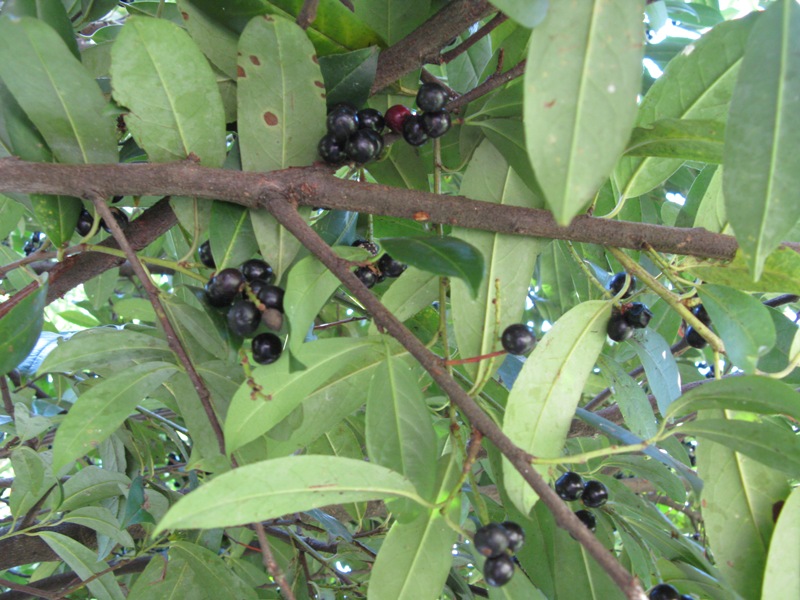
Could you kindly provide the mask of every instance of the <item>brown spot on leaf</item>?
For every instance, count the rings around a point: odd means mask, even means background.
[[[258,57],[254,55],[250,55],[249,58],[252,64],[258,66],[261,64],[260,61]]]
[[[263,15],[264,19],[269,22],[273,22],[274,20],[274,18],[268,14],[264,14],[266,15]]]
[[[781,501],[775,502],[772,506],[772,514],[773,522],[777,522],[779,516],[782,510],[785,503],[782,499]]]
[[[318,64],[318,58],[316,54],[315,54],[311,56],[312,60],[315,64]]]
[[[545,108],[551,108],[555,105],[556,101],[554,100],[547,102],[544,105]]]
[[[187,12],[181,11],[181,15],[184,21],[189,19],[189,16]]]
[[[325,86],[323,82],[318,81],[314,81],[314,85],[320,88],[324,88]]]
[[[263,116],[264,120],[268,126],[274,126],[278,124],[278,118],[274,113],[270,112],[265,112]]]
[[[237,77],[241,78],[245,78],[246,77],[246,73],[242,66],[238,65],[237,66]]]

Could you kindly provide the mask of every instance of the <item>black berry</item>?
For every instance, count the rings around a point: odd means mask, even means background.
[[[509,542],[508,548],[512,553],[516,553],[523,545],[525,540],[525,535],[524,531],[520,525],[514,522],[506,521],[500,524],[506,531]]]
[[[682,594],[684,595],[680,595],[678,600],[695,600],[694,597],[691,596],[687,594]]]
[[[705,325],[710,327],[711,320],[704,306],[701,304],[696,306],[692,309],[692,313]]]
[[[229,328],[236,334],[242,337],[247,337],[256,331],[261,319],[261,314],[255,304],[246,300],[237,300],[233,305],[229,311],[227,317]]]
[[[614,275],[611,279],[608,285],[608,289],[615,295],[619,294],[625,284],[626,276],[625,271]],[[625,293],[622,297],[622,299],[630,297],[635,290],[636,285],[636,281],[634,277],[630,275],[630,283]]]
[[[350,105],[346,104],[340,104],[332,109],[328,114],[326,122],[328,132],[341,141],[347,140],[358,128],[358,119],[356,109]]]
[[[351,243],[351,247],[358,247],[362,248],[366,250],[373,256],[377,256],[380,250],[380,248],[375,242],[371,242],[363,239],[358,239]]]
[[[318,152],[321,158],[327,163],[337,165],[345,163],[347,159],[347,155],[345,151],[346,140],[339,141],[333,134],[329,133],[322,137],[318,145]]]
[[[575,512],[575,516],[579,518],[579,519],[590,531],[595,532],[596,530],[596,519],[594,515],[588,510],[583,509]]]
[[[694,348],[699,349],[706,348],[708,341],[691,326],[686,329],[685,335],[685,339],[688,345]]]
[[[476,532],[474,538],[475,549],[482,555],[486,557],[496,557],[503,554],[509,548],[510,540],[506,530],[502,525],[495,523],[491,523],[487,525],[479,528]]]
[[[646,328],[653,316],[652,313],[646,305],[637,302],[630,305],[625,312],[624,315],[625,322],[634,328]]]
[[[604,484],[595,480],[590,480],[585,482],[584,488],[581,497],[582,503],[589,508],[598,508],[604,505],[608,499],[608,490]]]
[[[282,350],[282,344],[280,338],[274,334],[270,333],[262,333],[253,338],[251,346],[254,361],[262,365],[273,363],[280,357]]]
[[[75,228],[78,234],[84,237],[89,234],[92,228],[93,224],[93,217],[91,213],[85,209],[82,209],[77,221]]]
[[[120,228],[124,229],[128,225],[129,221],[128,215],[120,209],[112,206],[109,210],[111,211],[112,215]],[[107,233],[111,233],[110,227],[101,219],[100,223],[100,227],[104,229]]]
[[[229,306],[234,300],[244,282],[244,278],[242,274],[238,269],[228,268],[218,272],[215,276],[210,279],[205,288],[208,301],[212,306],[219,307]]]
[[[495,587],[499,587],[504,585],[510,581],[514,573],[514,564],[511,558],[506,554],[486,559],[483,569],[484,577],[488,585]]]
[[[358,267],[354,272],[357,278],[368,288],[372,288],[377,282],[377,274],[368,267]]]
[[[264,261],[259,259],[251,259],[242,264],[241,271],[245,279],[249,282],[253,282],[259,280],[271,283],[274,279],[274,273],[272,267]]]
[[[584,491],[584,483],[582,478],[579,474],[572,472],[566,472],[555,482],[555,490],[559,497],[566,501],[573,501],[578,499]]]
[[[423,125],[421,116],[411,114],[404,120],[402,128],[402,135],[406,142],[413,146],[419,146],[423,144],[429,139]]]
[[[364,164],[372,160],[377,157],[383,148],[383,144],[381,136],[371,129],[361,129],[349,137],[345,146],[345,151],[348,157],[357,164]]]
[[[661,583],[652,588],[649,592],[648,596],[649,600],[679,600],[680,596],[677,590],[672,585]]]
[[[261,304],[268,308],[275,309],[283,313],[283,300],[285,293],[283,289],[277,286],[273,285],[261,280],[257,280],[250,284],[253,293]]]
[[[428,112],[423,113],[422,118],[422,124],[425,131],[430,138],[437,138],[445,134],[451,128],[451,117],[447,110],[438,110],[440,111]]]
[[[411,115],[411,111],[406,107],[402,105],[394,105],[387,110],[384,117],[386,125],[389,129],[396,133],[401,133],[405,119]]]
[[[385,128],[385,120],[381,112],[375,109],[369,108],[364,108],[366,109],[359,110],[357,114],[359,128],[371,129],[379,133]]]
[[[536,338],[530,328],[526,324],[519,323],[508,326],[503,332],[501,338],[501,343],[503,347],[509,354],[516,355],[521,355],[530,351],[534,346],[536,342]]]
[[[207,240],[201,244],[198,250],[198,255],[200,260],[203,265],[209,268],[216,268],[216,264],[212,254],[210,245],[210,241]]]
[[[417,106],[422,110],[427,112],[438,111],[443,108],[447,101],[448,95],[445,89],[441,86],[435,83],[424,83],[419,89],[417,94],[416,101]]]
[[[616,342],[621,342],[631,337],[633,333],[633,327],[627,322],[622,314],[619,310],[614,309],[607,326],[607,334],[610,339]]]
[[[382,274],[387,277],[394,278],[398,277],[407,269],[407,265],[396,260],[387,254],[383,254],[378,261],[377,265]]]

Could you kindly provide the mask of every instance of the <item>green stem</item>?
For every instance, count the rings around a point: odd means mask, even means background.
[[[157,266],[168,268],[204,283],[207,281],[207,278],[181,266],[175,262],[162,259],[139,256],[141,262]],[[85,247],[87,251],[97,252],[119,257],[126,258],[124,251],[117,249],[97,245],[87,244]]]
[[[611,298],[611,295],[608,289],[599,281],[594,273],[589,269],[584,260],[577,252],[574,247],[574,245],[571,241],[567,241],[566,244],[570,254],[590,281],[600,290],[604,298]]]

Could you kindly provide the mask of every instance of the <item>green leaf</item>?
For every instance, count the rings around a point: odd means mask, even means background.
[[[550,209],[559,224],[566,225],[590,203],[625,149],[636,117],[636,98],[640,90],[643,47],[641,40],[641,14],[644,8],[642,1],[620,0],[596,0],[582,3],[552,2],[545,19],[532,33],[525,73],[525,98],[524,115],[525,137],[529,157]]]
[[[99,600],[123,600],[124,596],[112,572],[106,572],[98,577],[99,573],[107,570],[107,565],[98,559],[93,551],[71,538],[56,532],[43,531],[36,534],[83,580],[90,580],[86,584],[93,595]]]
[[[725,123],[709,120],[671,119],[662,119],[643,127],[638,127],[634,129],[625,151],[625,155],[642,157],[647,156],[697,161],[714,164],[722,163]]]
[[[34,347],[43,327],[44,317],[44,311],[48,285],[45,283],[24,293],[20,292],[0,305],[0,373],[8,373],[24,360]]]
[[[8,197],[0,195],[0,238],[5,239],[11,231],[17,227],[20,219],[23,215],[25,210],[23,205]]]
[[[208,17],[205,12],[197,8],[192,0],[177,0],[177,5],[180,10],[187,30],[193,39],[208,58],[210,62],[231,79],[235,79],[237,74],[236,66],[238,37],[220,21]]]
[[[480,356],[498,350],[500,335],[506,326],[520,321],[536,261],[541,251],[549,241],[522,236],[515,236],[458,228],[454,228],[452,236],[472,245],[481,253],[486,262],[486,273],[476,297],[464,282],[455,279],[451,284],[451,303],[457,346],[462,357]],[[529,190],[495,148],[487,141],[479,146],[470,163],[462,181],[461,193],[471,198],[508,206],[526,206],[529,201]],[[464,365],[473,381],[480,381],[502,361],[479,361],[479,363]]]
[[[728,107],[749,32],[758,18],[758,14],[754,13],[744,18],[721,23],[699,39],[688,44],[679,55],[670,61],[663,74],[648,91],[639,108],[635,126],[644,127],[662,119],[698,119],[726,121]],[[679,168],[681,160],[652,157],[623,157],[617,165],[614,175],[621,198],[634,197],[644,194],[660,184]]]
[[[492,47],[491,38],[487,36],[480,39],[466,50],[447,63],[447,84],[454,90],[460,94],[466,93],[481,83],[481,75],[492,57]],[[457,43],[462,43],[473,34],[470,28],[460,34],[457,39]]]
[[[800,294],[800,255],[795,250],[781,246],[776,249],[767,256],[762,267],[761,276],[757,283],[753,281],[751,272],[748,267],[745,255],[739,249],[733,260],[728,262],[688,258],[683,261],[682,266],[693,276],[703,280],[707,283],[725,285],[739,289],[754,292],[780,292]]]
[[[743,598],[759,598],[767,550],[774,526],[772,512],[775,503],[784,500],[790,491],[784,474],[738,454],[730,448],[707,439],[700,442],[697,448],[697,466],[699,474],[705,482],[701,500],[702,511],[708,542],[721,575]],[[713,419],[722,415],[715,412],[710,415]]]
[[[123,495],[123,491],[131,485],[131,481],[128,477],[121,473],[91,465],[78,471],[67,480],[63,487],[63,501],[57,505],[58,510],[64,512],[75,510],[84,506],[95,505],[103,500]]]
[[[366,447],[371,462],[382,465],[406,476],[415,486],[420,495],[434,501],[435,472],[431,467],[437,459],[437,442],[429,411],[423,397],[417,371],[409,368],[403,361],[389,357],[375,369],[370,383],[366,409]]]
[[[381,297],[382,304],[402,322],[412,317],[430,305],[438,298],[439,286],[439,277],[430,273],[419,270],[414,267],[409,267],[391,286]],[[370,334],[378,333],[378,327],[373,322],[370,326]]]
[[[155,518],[145,509],[146,501],[146,497],[144,487],[144,480],[142,476],[138,475],[132,481],[129,487],[127,496],[124,507],[124,512],[122,518],[122,526],[127,527],[138,524],[144,523],[155,524]]]
[[[795,488],[781,509],[770,543],[764,576],[761,598],[800,597],[800,546],[796,542],[800,535],[800,488]]]
[[[262,366],[253,370],[252,378],[256,385],[261,386],[260,392],[256,393],[249,382],[242,384],[232,399],[226,417],[224,428],[227,452],[232,452],[260,436],[279,423],[293,411],[306,397],[339,371],[347,368],[349,364],[359,361],[361,357],[378,351],[379,338],[336,338],[319,340],[301,345],[296,353],[296,358],[309,367],[301,371],[292,371],[288,360],[281,360],[271,365]]]
[[[318,142],[325,132],[325,106],[323,78],[311,43],[303,30],[293,22],[282,17],[266,15],[262,18],[255,18],[246,27],[239,42],[238,75],[238,108],[239,136],[243,170],[268,171],[295,166],[309,165],[316,159]]]
[[[224,326],[220,324],[220,319],[215,320],[209,312],[194,307],[181,301],[175,295],[163,298],[162,303],[169,319],[173,323],[184,346],[190,354],[194,352],[205,356],[210,355],[220,359],[225,359],[228,355],[230,349],[220,330]]]
[[[765,306],[757,299],[736,289],[714,285],[703,285],[698,288],[698,293],[711,319],[714,328],[724,342],[727,355],[735,365],[747,372],[754,372],[759,357],[765,354],[774,346],[776,339],[775,327]]]
[[[202,585],[203,589],[207,591],[212,590],[215,597],[222,599],[235,600],[249,600],[257,597],[255,589],[244,585],[243,581],[233,573],[221,556],[214,552],[197,544],[193,544],[186,542],[176,542],[170,546],[170,560],[185,560],[192,571],[194,576]]]
[[[374,46],[343,54],[337,54],[319,58],[319,64],[326,88],[326,102],[330,106],[346,102],[358,107],[363,106],[367,101],[370,89],[374,80],[378,61],[379,49]]]
[[[221,167],[225,159],[225,125],[223,105],[214,74],[205,57],[186,32],[169,21],[144,17],[130,17],[112,46],[111,76],[114,98],[121,105],[129,109],[125,122],[132,135],[154,163],[184,160],[193,153],[204,166]]]
[[[218,270],[230,267],[238,268],[245,261],[253,256],[257,252],[258,247],[249,215],[250,211],[246,208],[228,202],[212,201],[209,236],[212,251]]]
[[[531,165],[526,145],[526,129],[519,118],[494,118],[480,121],[475,123],[498,150],[515,171],[523,180],[533,194],[530,200],[529,208],[539,208],[544,206],[544,194]]]
[[[474,298],[476,298],[485,273],[485,261],[480,251],[473,246],[459,239],[447,237],[443,238],[418,236],[403,238],[385,238],[381,240],[385,250],[398,260],[409,264],[421,269],[441,276],[456,277],[466,282]]]
[[[316,257],[309,256],[299,261],[290,271],[286,281],[286,293],[284,299],[284,307],[291,329],[289,348],[294,353],[304,341],[307,333],[315,318],[339,286],[339,279],[324,266]]]
[[[408,0],[398,3],[391,0],[354,0],[352,3],[355,8],[355,14],[383,38],[390,47],[410,33],[425,21],[429,16],[431,0]]]
[[[651,391],[656,398],[659,411],[663,415],[671,403],[681,395],[680,375],[676,361],[666,341],[655,331],[651,329],[638,330],[630,341],[641,361],[645,371]]]
[[[43,2],[39,0],[9,0],[3,3],[0,15],[12,17],[34,17],[53,28],[75,57],[80,60],[80,55],[71,23],[62,2]]]
[[[411,483],[399,474],[380,466],[363,461],[337,457],[315,456],[292,456],[246,465],[219,476],[182,499],[171,508],[159,524],[154,534],[170,529],[230,527],[273,518],[332,504],[402,497],[424,504]]]
[[[128,596],[128,600],[162,600],[166,598],[187,598],[206,599],[208,591],[197,577],[185,558],[171,556],[167,562],[157,554],[148,564],[144,571],[135,581]],[[224,593],[224,590],[215,590],[216,593]]]
[[[800,27],[800,5],[794,0],[781,0],[772,4],[752,30],[731,102],[729,124],[725,144],[723,185],[726,209],[740,246],[745,254],[754,279],[759,280],[766,258],[793,228],[800,217],[800,203],[796,203],[796,192],[800,185],[800,156],[797,151],[796,133],[800,127],[800,115],[793,105],[800,92],[800,38],[796,35]]]
[[[53,470],[57,472],[72,461],[81,456],[112,434],[124,421],[135,407],[139,403],[153,390],[160,385],[178,369],[175,365],[162,362],[150,362],[132,367],[102,381],[83,393],[67,414],[57,432],[53,445]]]
[[[408,144],[394,144],[389,147],[388,154],[384,159],[367,165],[368,172],[374,176],[377,182],[385,185],[425,191],[431,191],[427,172],[428,168],[417,149]]]
[[[632,433],[643,439],[648,439],[654,436],[658,431],[657,422],[653,410],[649,402],[647,395],[640,385],[615,361],[601,355],[598,360],[601,372],[608,379],[609,387],[613,392],[613,397],[619,407],[624,420],[625,426],[629,428]]]
[[[582,392],[606,339],[606,326],[612,307],[605,301],[589,301],[579,305],[560,318],[539,343],[526,361],[509,395],[502,429],[519,447],[535,456],[551,458],[560,455]],[[539,498],[512,466],[504,459],[504,483],[509,497],[523,514],[528,514]],[[547,467],[537,467],[544,476],[548,476]]]
[[[57,481],[52,475],[41,456],[29,447],[21,446],[14,450],[10,460],[14,473],[8,507],[15,518],[20,519],[49,491],[51,487],[57,485]]]
[[[0,20],[0,76],[28,117],[44,138],[57,161],[68,163],[112,163],[118,160],[114,115],[106,111],[106,102],[94,79],[75,57],[55,31],[42,21],[28,17],[13,20],[3,16]]]
[[[685,416],[697,411],[715,409],[751,412],[761,414],[783,414],[800,421],[800,395],[793,388],[780,381],[767,377],[753,375],[749,376],[728,377],[720,380],[712,380],[688,391],[671,405],[664,417],[668,419],[680,416]]]
[[[103,535],[107,536],[114,540],[124,547],[132,548],[135,544],[131,536],[125,529],[121,528],[120,524],[116,517],[107,508],[100,506],[88,506],[71,511],[64,517],[64,521],[74,523],[88,527]]]
[[[509,17],[525,27],[529,28],[533,28],[540,24],[547,14],[549,2],[548,0],[495,0],[491,3]]]
[[[296,238],[278,223],[268,211],[251,209],[250,214],[255,235],[263,258],[272,266],[277,281],[281,281],[284,275],[303,246]],[[300,207],[298,211],[306,220],[310,214],[310,207]]]

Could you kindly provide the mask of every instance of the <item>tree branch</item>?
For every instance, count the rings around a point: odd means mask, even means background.
[[[502,13],[497,13],[494,17],[476,32],[453,49],[440,55],[438,62],[443,63],[448,63],[468,50],[475,44],[485,37],[501,24],[506,21],[508,17]]]
[[[267,570],[279,586],[283,595],[289,600],[295,600],[295,596],[282,571],[275,560],[267,539],[265,529],[262,523],[256,522],[254,526],[259,542],[259,547],[261,551],[264,565]]]

